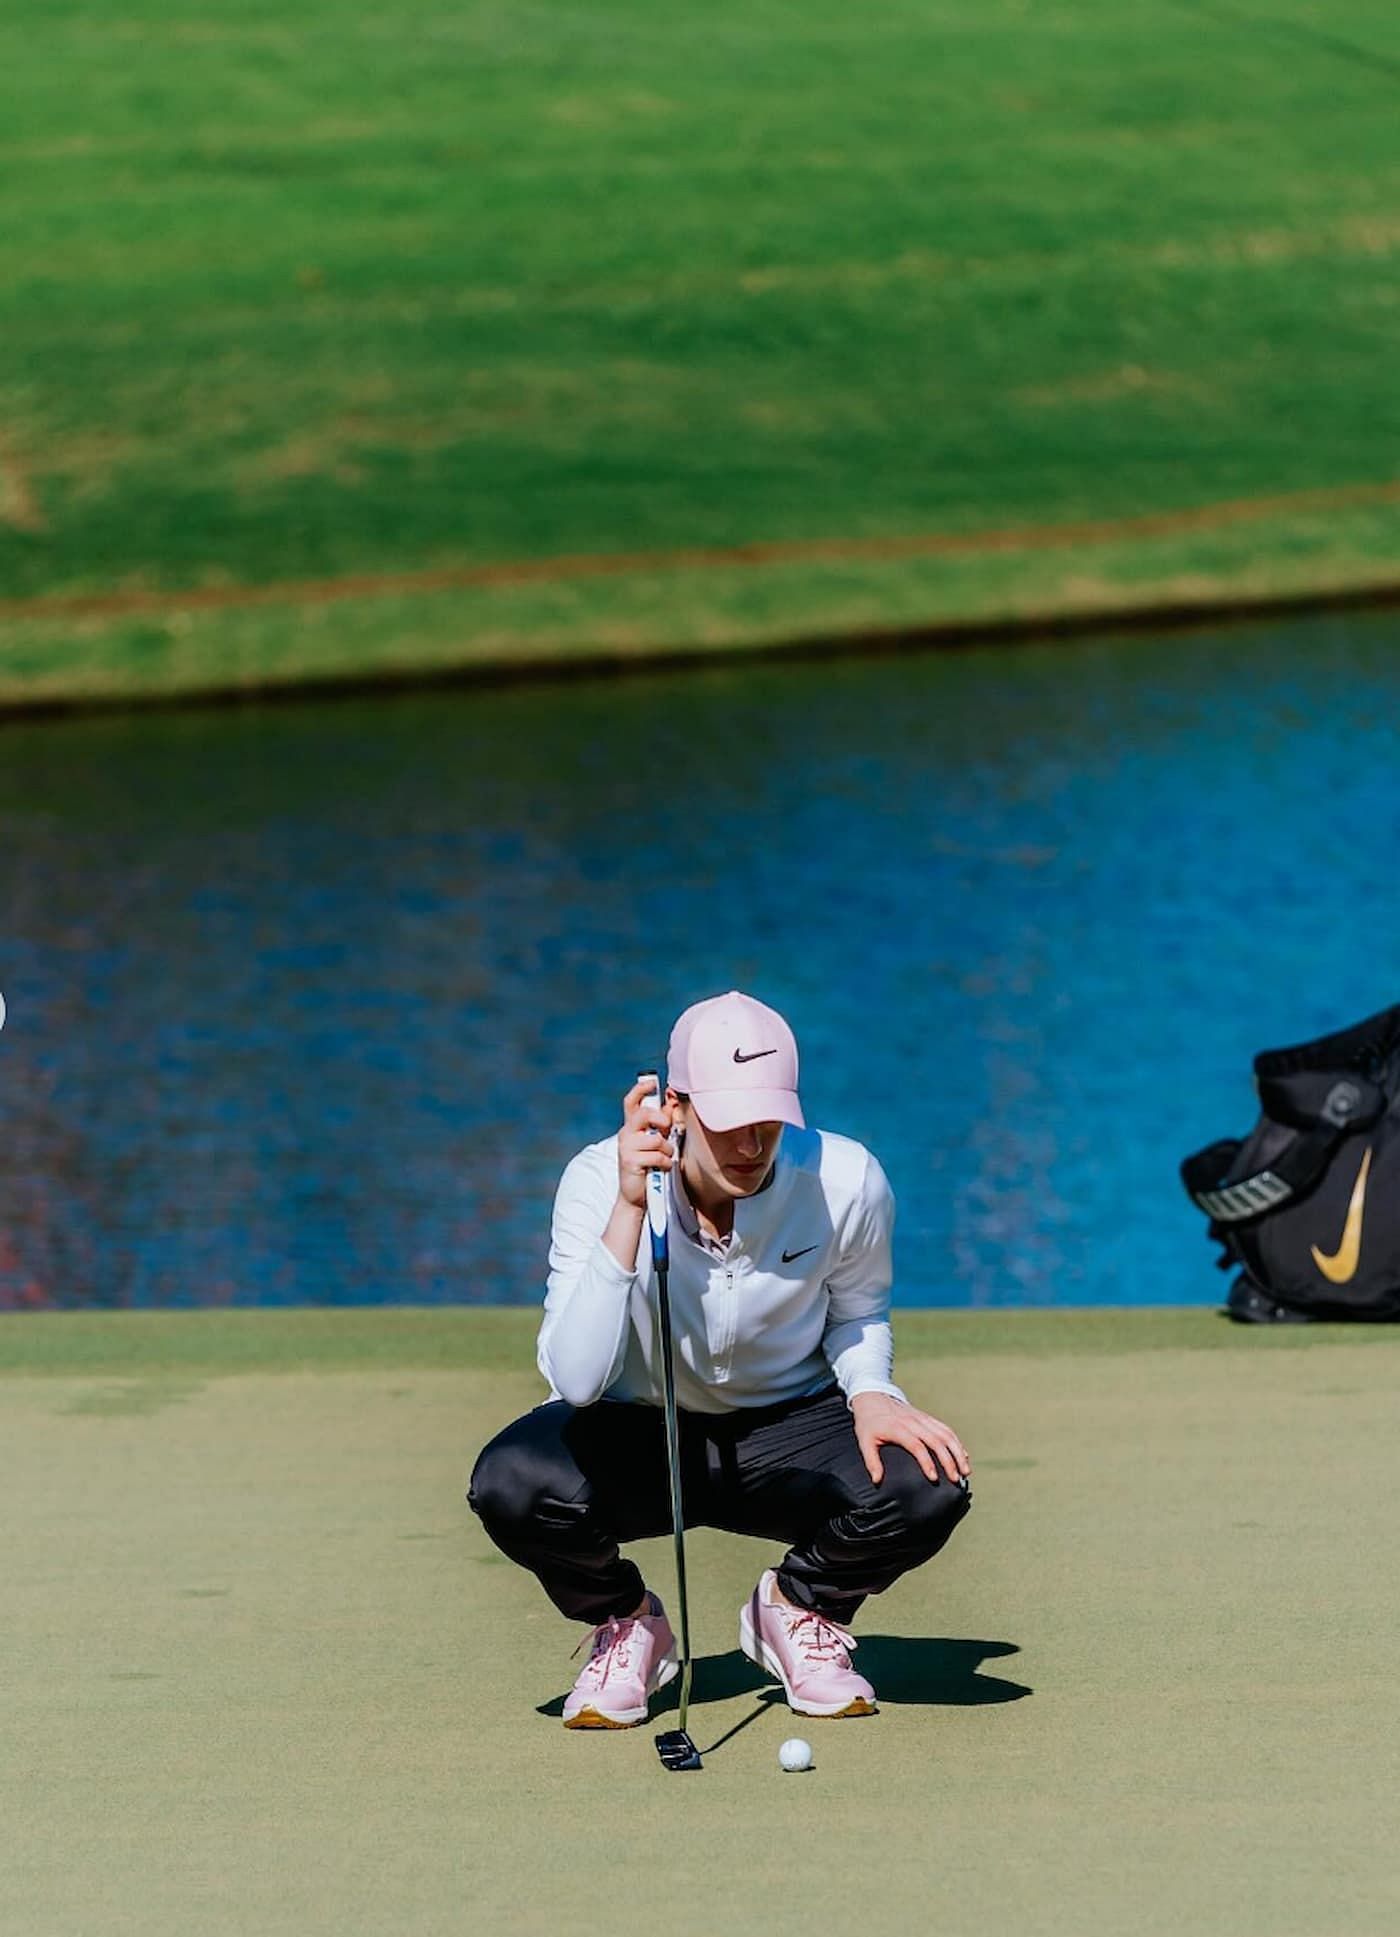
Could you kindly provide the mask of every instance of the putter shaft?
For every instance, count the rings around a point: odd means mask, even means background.
[[[669,1188],[665,1170],[651,1169],[647,1178],[647,1216],[657,1297],[657,1315],[661,1360],[663,1399],[680,1631],[681,1681],[677,1729],[658,1734],[654,1740],[663,1766],[672,1771],[700,1770],[704,1765],[686,1729],[691,1682],[691,1654],[685,1560],[680,1455],[669,1289],[669,1245],[668,1240]],[[658,1102],[663,1092],[659,1073],[656,1078]]]
[[[680,1733],[686,1729],[692,1672],[682,1506],[679,1438],[674,1373],[667,1265],[658,1265],[656,1270],[663,1377],[663,1391],[680,1633],[681,1675],[678,1722]]]

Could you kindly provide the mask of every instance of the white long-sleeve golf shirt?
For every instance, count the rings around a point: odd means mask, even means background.
[[[848,1399],[870,1390],[905,1397],[891,1379],[893,1346],[889,1315],[894,1197],[880,1165],[862,1145],[837,1134],[786,1127],[769,1181],[756,1195],[735,1201],[733,1235],[722,1244],[704,1238],[675,1166],[671,1173],[670,1286],[677,1402],[684,1409],[714,1413],[767,1405],[819,1391],[835,1378]],[[604,1397],[660,1404],[662,1399],[649,1242],[645,1228],[633,1268],[620,1265],[601,1240],[619,1190],[615,1138],[583,1148],[564,1171],[554,1204],[547,1297],[538,1342],[538,1364],[554,1396],[581,1407]]]

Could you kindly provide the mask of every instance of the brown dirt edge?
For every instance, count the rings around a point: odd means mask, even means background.
[[[866,537],[756,540],[733,546],[668,548],[649,552],[570,554],[391,573],[350,574],[327,579],[64,594],[0,600],[0,623],[140,616],[263,608],[274,605],[318,606],[383,597],[421,596],[441,592],[792,564],[836,564],[1068,549],[1204,531],[1286,515],[1331,512],[1400,502],[1400,479],[1220,501],[1121,518],[997,528],[966,533],[928,532]]]
[[[0,728],[56,718],[103,713],[363,699],[372,696],[446,689],[490,688],[685,671],[758,658],[814,661],[857,656],[887,656],[968,649],[997,644],[1065,642],[1117,634],[1194,630],[1225,624],[1243,627],[1272,619],[1400,607],[1400,578],[1388,578],[1351,587],[1132,603],[1119,606],[1046,611],[730,643],[717,646],[565,649],[555,656],[280,678],[166,691],[0,697]]]

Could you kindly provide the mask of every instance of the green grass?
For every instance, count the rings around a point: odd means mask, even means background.
[[[0,1321],[0,1375],[169,1377],[195,1374],[204,1379],[253,1373],[421,1370],[501,1371],[531,1363],[539,1313],[532,1309],[451,1307],[330,1310],[322,1309],[24,1313]],[[949,1358],[1008,1352],[1037,1357],[1132,1354],[1163,1350],[1235,1350],[1241,1343],[1241,1332],[1211,1308],[969,1311],[897,1310],[894,1321],[901,1356]],[[1359,1350],[1400,1336],[1387,1327],[1313,1326],[1254,1329],[1247,1334],[1252,1352],[1311,1348],[1322,1342],[1345,1342]]]
[[[934,1928],[944,1936],[1390,1937],[1398,1901],[1390,1813],[1400,1709],[1387,1659],[1400,1566],[1388,1473],[1397,1459],[1395,1330],[1243,1333],[1203,1313],[908,1315],[899,1368],[913,1395],[957,1424],[974,1453],[975,1510],[944,1556],[865,1608],[857,1631],[883,1710],[872,1722],[795,1726],[734,1651],[735,1610],[771,1548],[704,1529],[689,1542],[698,1669],[692,1727],[707,1767],[684,1786],[660,1770],[648,1731],[571,1736],[556,1719],[576,1634],[489,1544],[460,1497],[477,1448],[541,1393],[529,1361],[530,1313],[355,1313],[11,1318],[0,1343],[41,1339],[44,1377],[0,1377],[0,1452],[9,1480],[0,1605],[10,1689],[1,1765],[8,1794],[0,1928],[53,1937],[100,1929],[120,1937],[314,1937],[351,1930],[551,1937],[563,1930],[809,1932],[815,1903],[834,1928]],[[782,1777],[775,1749],[793,1731],[814,1741],[816,1773]],[[635,1550],[662,1595],[670,1595],[669,1540]]]
[[[1314,9],[1188,4],[890,4],[858,14],[825,0],[668,11],[631,4],[432,7],[214,0],[195,15],[164,0],[95,11],[76,0],[16,0],[0,30],[7,94],[0,159],[0,598],[255,585],[625,551],[1037,526],[1394,479],[1398,417],[1391,362],[1400,277],[1400,145],[1393,113],[1400,24],[1383,0],[1340,0],[1320,27]],[[175,690],[297,676],[778,638],[799,632],[1365,583],[1392,571],[1400,506],[1281,516],[1216,539],[1136,540],[1080,560],[1050,553],[617,580],[341,607],[86,621],[0,616],[0,696]]]

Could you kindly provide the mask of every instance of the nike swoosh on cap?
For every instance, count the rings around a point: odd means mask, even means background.
[[[817,1249],[817,1245],[814,1244],[795,1251],[784,1250],[782,1254],[782,1262],[786,1264]]]
[[[777,1053],[776,1047],[762,1051],[745,1054],[737,1048],[733,1052],[733,1061],[737,1064],[747,1063],[762,1057],[770,1056]]]

